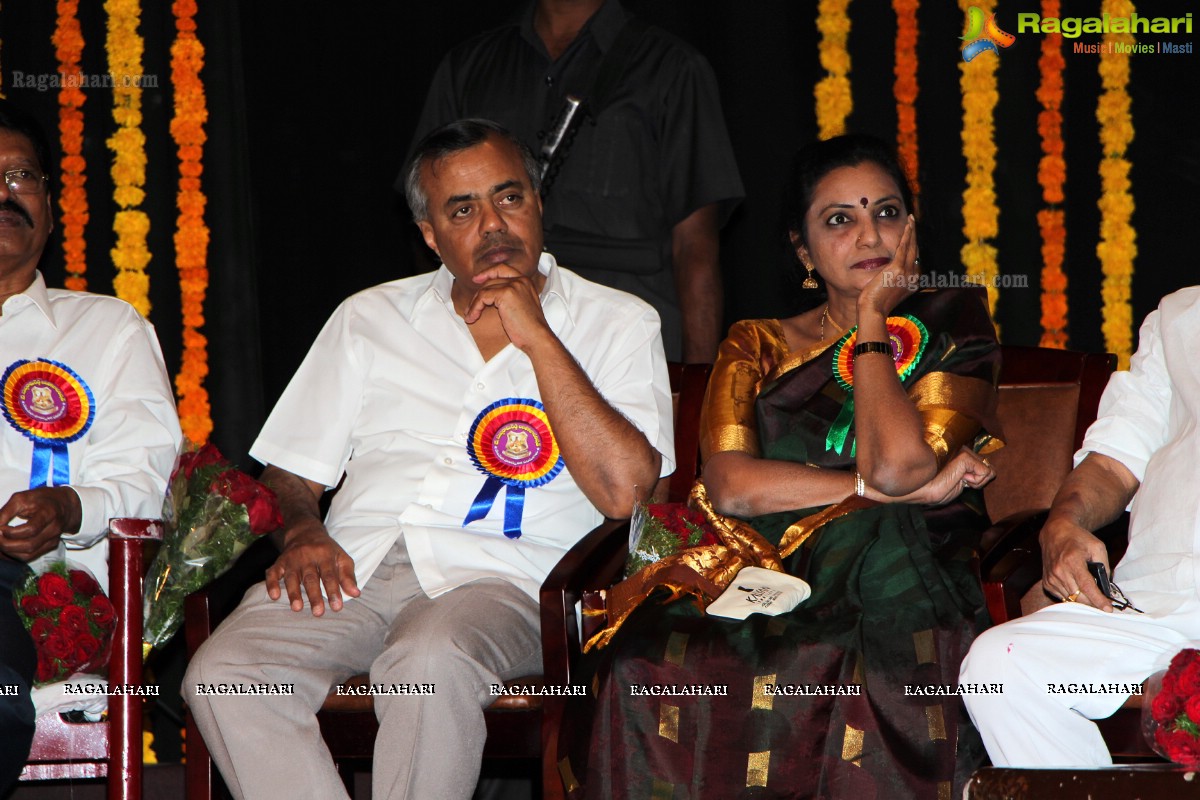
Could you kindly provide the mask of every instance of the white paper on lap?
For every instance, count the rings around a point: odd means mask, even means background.
[[[744,567],[737,575],[723,594],[707,607],[707,613],[711,615],[744,620],[753,612],[774,616],[792,610],[811,595],[811,586],[801,579],[781,572],[757,567]]]

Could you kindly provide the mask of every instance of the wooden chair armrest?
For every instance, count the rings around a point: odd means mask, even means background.
[[[585,591],[598,591],[606,589],[619,579],[628,551],[629,521],[608,519],[587,534],[568,551],[546,578],[540,590],[541,625],[543,645],[544,674],[547,685],[568,685],[571,681],[572,669],[580,654],[580,639],[575,610]]]
[[[1048,515],[1047,509],[1012,515],[985,532],[983,541],[991,544],[982,557],[981,572],[984,594],[993,623],[998,624],[1022,615],[1021,602],[1026,593],[1036,585],[1042,574],[1042,556],[1039,539],[1039,533]],[[1110,566],[1114,566],[1124,554],[1128,541],[1128,513],[1124,513],[1113,522],[1093,533],[1107,546]]]
[[[162,524],[157,520],[130,518],[112,518],[107,536],[109,551],[109,593],[115,612],[117,626],[114,635],[114,649],[109,664],[108,680],[114,684],[139,684],[142,680],[143,656],[142,652],[144,576],[147,568],[147,550],[151,542],[161,541],[163,534]]]
[[[108,533],[109,561],[109,594],[116,613],[117,626],[108,672],[109,685],[140,685],[143,680],[143,654],[142,650],[144,577],[147,566],[146,549],[150,542],[161,541],[163,534],[162,523],[156,520],[129,518],[112,518]],[[111,800],[142,797],[142,697],[127,694],[108,698],[110,759],[107,796]]]
[[[982,535],[979,548],[985,569],[997,557],[1008,551],[1016,541],[1025,537],[1028,526],[1036,525],[1035,534],[1044,523],[1049,509],[1043,508],[1035,508],[1014,513],[994,523]]]
[[[1042,573],[1041,551],[1038,536],[1047,516],[1047,509],[1018,512],[1006,518],[985,532],[982,541],[985,548],[981,561],[981,574],[984,596],[993,625],[1021,616],[1021,598],[1040,580]]]

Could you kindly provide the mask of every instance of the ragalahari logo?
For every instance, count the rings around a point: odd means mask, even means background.
[[[995,14],[987,15],[978,7],[972,6],[968,8],[966,35],[960,37],[964,42],[962,53],[965,62],[969,62],[978,55],[988,50],[995,52],[998,57],[1000,48],[1007,48],[1015,42],[1015,36],[1000,29],[995,20]]]

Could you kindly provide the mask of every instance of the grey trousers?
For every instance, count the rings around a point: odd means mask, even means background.
[[[354,674],[369,672],[372,684],[433,684],[432,695],[376,695],[375,708],[380,727],[374,750],[372,796],[378,800],[469,799],[477,781],[486,733],[483,711],[493,700],[490,684],[542,671],[537,604],[512,584],[498,579],[475,581],[432,600],[422,593],[401,538],[357,597],[337,611],[314,617],[309,608],[293,613],[284,597],[273,603],[260,583],[250,589],[239,606],[195,655],[185,675],[183,692],[216,764],[235,798],[250,800],[348,797],[314,718],[330,687]],[[291,684],[293,695],[199,694],[198,684]]]

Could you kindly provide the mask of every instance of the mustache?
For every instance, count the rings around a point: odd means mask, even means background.
[[[11,198],[0,203],[0,212],[9,211],[16,214],[22,218],[29,227],[35,227],[32,218],[29,214],[23,207],[16,203]]]
[[[523,242],[518,238],[506,232],[502,233],[494,233],[488,236],[486,240],[477,247],[474,255],[479,258],[498,248],[507,247],[505,248],[520,249],[523,247]]]

